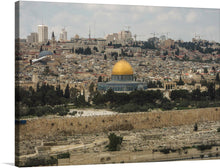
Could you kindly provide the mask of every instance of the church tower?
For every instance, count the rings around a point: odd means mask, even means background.
[[[54,32],[52,32],[51,43],[53,52],[56,48],[56,42]]]

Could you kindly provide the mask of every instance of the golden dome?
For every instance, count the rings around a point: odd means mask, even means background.
[[[133,75],[133,70],[131,66],[126,60],[122,59],[123,60],[118,61],[114,66],[112,70],[112,75]]]
[[[77,33],[75,36],[75,39],[79,39],[79,35]]]

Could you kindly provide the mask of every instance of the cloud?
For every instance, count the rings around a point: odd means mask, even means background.
[[[182,16],[179,11],[175,9],[171,9],[171,10],[167,12],[159,13],[157,16],[157,21],[160,21],[158,22],[163,21],[170,21],[175,20],[173,21],[178,21],[182,19]]]
[[[149,6],[151,7],[147,7],[146,10],[151,13],[155,13],[159,11],[160,11],[161,7],[155,7]]]
[[[54,24],[62,25],[75,24],[80,24],[81,21],[83,23],[86,19],[87,18],[82,15],[74,14],[70,14],[67,12],[65,11],[61,11],[63,12],[60,12],[53,16],[50,20],[51,23]]]
[[[81,36],[88,37],[89,25],[92,33],[97,37],[104,37],[104,34],[112,33],[121,31],[126,24],[131,27],[130,29],[133,34],[151,36],[151,32],[171,32],[170,36],[177,39],[181,37],[190,41],[192,37],[192,32],[206,32],[203,34],[209,34],[210,39],[219,41],[219,10],[203,9],[160,7],[156,7],[128,5],[107,5],[91,4],[57,3],[35,2],[23,2],[21,9],[21,36],[24,38],[33,31],[37,31],[37,25],[42,23],[42,18],[44,24],[48,25],[49,36],[50,38],[52,29],[57,37],[64,26],[68,33],[68,38],[73,37],[76,33]]]
[[[168,15],[171,19],[176,20],[182,20],[182,16],[179,11],[180,9],[181,8],[177,9],[174,9],[169,12]]]
[[[197,19],[197,14],[193,11],[192,11],[187,14],[185,20],[186,18],[186,22],[191,23],[195,22]]]
[[[168,14],[161,14],[157,15],[157,21],[167,21],[169,18]]]
[[[216,39],[216,41],[220,41],[220,31],[219,33],[220,27],[211,26],[207,26],[209,27],[204,28],[202,36],[204,36],[201,38],[208,39]]]

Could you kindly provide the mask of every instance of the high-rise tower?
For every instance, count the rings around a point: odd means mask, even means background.
[[[61,33],[60,34],[60,41],[67,41],[67,31],[64,29],[66,28],[62,29]]]
[[[38,25],[38,41],[41,42],[47,42],[48,40],[48,27],[45,25]]]

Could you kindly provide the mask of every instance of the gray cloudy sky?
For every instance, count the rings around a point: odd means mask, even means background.
[[[68,33],[68,40],[76,34],[82,37],[88,37],[90,27],[92,37],[103,37],[107,34],[117,32],[124,29],[126,25],[130,26],[130,30],[134,36],[134,34],[140,35],[139,39],[146,39],[154,35],[150,33],[157,32],[159,37],[162,33],[170,32],[168,36],[176,40],[181,39],[185,41],[190,41],[195,35],[195,33],[199,34],[204,39],[220,42],[220,9],[209,9],[162,7],[133,6],[129,5],[103,5],[85,4],[48,2],[33,2],[23,1],[20,5],[20,34],[21,38],[24,38],[32,32],[37,32],[37,25],[43,23],[48,26],[49,32],[49,39],[51,36],[51,32],[54,31],[57,39],[59,38],[59,34],[62,28],[65,27]]]

